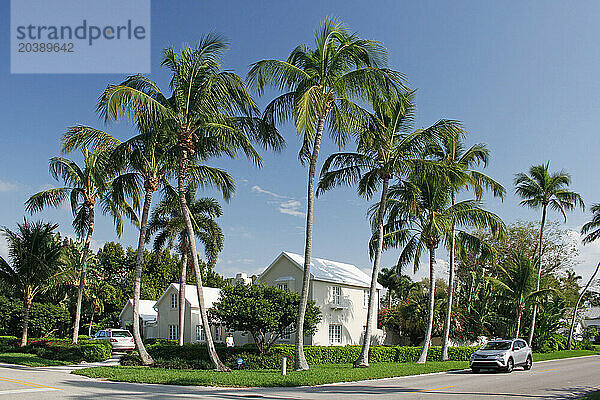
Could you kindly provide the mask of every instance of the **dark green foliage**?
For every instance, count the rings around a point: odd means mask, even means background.
[[[112,355],[112,348],[109,342],[103,341],[96,341],[80,340],[78,344],[74,344],[68,339],[34,339],[30,340],[27,346],[17,348],[18,342],[15,337],[5,336],[0,338],[0,352],[17,352],[35,354],[43,359],[65,361],[72,363],[78,363],[82,361],[91,362],[97,362],[107,360]]]
[[[63,307],[55,304],[39,303],[33,303],[29,318],[29,326],[28,330],[31,336],[36,337],[41,337],[50,334],[54,336],[62,336],[67,334],[71,324],[71,318],[69,312]],[[12,300],[0,295],[0,334],[7,335],[19,335],[22,329],[23,307],[22,301],[18,300]]]
[[[261,354],[268,353],[271,347],[286,329],[290,329],[293,334],[296,330],[296,321],[300,299],[300,295],[294,292],[282,290],[275,287],[260,285],[228,285],[222,289],[219,301],[215,303],[209,312],[212,319],[223,323],[230,329],[236,331],[248,331],[252,336]],[[311,335],[316,330],[316,325],[320,319],[320,310],[313,302],[309,300],[306,311],[304,330],[304,335]]]
[[[227,348],[217,345],[217,351],[222,361],[232,369],[281,369],[282,357],[287,357],[290,364],[294,362],[294,347],[290,345],[274,345],[269,354],[261,355],[255,345],[246,345],[241,347]],[[205,345],[200,343],[188,343],[181,347],[173,344],[156,343],[147,347],[148,351],[155,361],[155,367],[179,369],[212,369],[208,356]],[[312,365],[325,364],[346,364],[351,363],[360,355],[361,346],[305,346],[304,350],[308,363]],[[375,363],[394,362],[401,363],[414,362],[419,358],[421,347],[395,346],[370,346],[369,361]],[[467,361],[472,353],[476,350],[476,347],[449,347],[449,356],[451,361]],[[121,364],[129,366],[141,365],[139,357],[135,355],[126,355],[121,360]],[[439,359],[442,347],[431,347],[428,356],[431,361]],[[239,368],[236,361],[239,357],[245,361]]]

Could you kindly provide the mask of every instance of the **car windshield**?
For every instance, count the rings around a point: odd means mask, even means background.
[[[112,337],[130,337],[132,336],[130,332],[126,331],[112,331]]]
[[[496,342],[491,342],[487,343],[483,350],[507,350],[511,348],[511,342],[498,341]]]

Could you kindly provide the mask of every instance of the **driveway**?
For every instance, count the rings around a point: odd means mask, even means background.
[[[84,399],[91,398],[122,399],[164,399],[168,398],[229,399],[282,399],[363,400],[367,398],[392,399],[554,399],[577,398],[590,391],[600,388],[600,356],[578,358],[535,363],[531,371],[515,370],[512,374],[498,373],[484,373],[475,375],[468,371],[460,371],[417,376],[298,388],[264,388],[238,389],[120,383],[95,380],[67,373],[68,369],[52,367],[35,368],[4,365],[0,367],[0,399]]]

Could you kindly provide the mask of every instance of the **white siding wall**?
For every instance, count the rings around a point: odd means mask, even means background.
[[[341,345],[356,345],[362,343],[368,308],[364,306],[364,291],[368,289],[341,284],[337,284],[320,281],[312,280],[309,289],[309,299],[313,300],[322,313],[322,318],[318,325],[316,333],[311,337],[305,337],[305,344],[320,345],[326,346],[330,345],[329,334],[329,324],[342,324],[342,340]],[[300,292],[302,284],[302,271],[288,259],[284,257],[280,257],[267,272],[260,277],[260,282],[270,286],[276,286],[282,282],[279,278],[290,277],[295,279],[286,282],[290,291]],[[341,286],[341,301],[339,306],[332,307],[331,286]],[[377,330],[373,333],[378,337],[384,335],[381,330]],[[290,342],[294,342],[294,335],[291,335]],[[376,314],[372,317],[376,323]],[[376,343],[381,339],[375,338]]]

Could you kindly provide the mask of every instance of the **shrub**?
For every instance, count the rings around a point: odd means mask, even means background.
[[[103,341],[94,342],[84,341],[77,344],[73,344],[67,339],[61,339],[57,340],[54,339],[50,340],[33,340],[25,347],[14,349],[21,352],[36,354],[41,357],[52,360],[57,360],[78,363],[82,361],[91,362],[103,361],[111,357],[112,349],[110,343]]]
[[[233,348],[226,348],[217,344],[217,351],[222,361],[232,369],[277,369],[281,367],[282,357],[287,357],[291,364],[294,360],[294,347],[290,345],[279,345],[272,347],[269,354],[261,355],[255,345],[249,345]],[[179,346],[171,342],[166,344],[156,342],[146,348],[155,361],[157,367],[180,369],[212,369],[205,343],[189,343]],[[305,346],[305,354],[309,364],[348,364],[356,360],[361,350],[361,346]],[[415,362],[420,355],[421,347],[394,346],[370,346],[370,362]],[[455,361],[466,361],[477,347],[449,347],[449,359]],[[141,365],[141,361],[137,355],[128,355],[121,359],[121,365]],[[430,348],[428,356],[429,361],[438,360],[441,354],[441,347],[435,346]],[[243,359],[243,364],[239,367],[236,361],[239,357]]]

